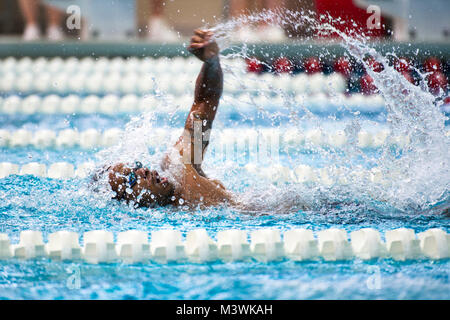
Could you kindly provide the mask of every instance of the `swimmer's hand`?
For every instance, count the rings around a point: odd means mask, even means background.
[[[217,44],[214,40],[211,40],[213,34],[211,31],[207,31],[198,29],[194,31],[194,35],[191,39],[191,43],[188,49],[189,51],[202,61],[204,62],[218,55],[219,51],[219,48]]]

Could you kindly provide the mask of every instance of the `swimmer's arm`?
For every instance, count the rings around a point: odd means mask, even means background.
[[[204,155],[209,142],[210,131],[218,108],[219,102],[223,89],[223,74],[220,63],[219,55],[219,48],[215,42],[211,41],[212,33],[206,31],[196,30],[194,35],[191,40],[191,44],[188,49],[191,53],[204,62],[196,81],[194,101],[186,121],[184,135],[185,137],[181,153],[186,153],[187,158],[200,175],[206,177],[201,167]],[[177,146],[183,141],[183,137],[177,142]]]
[[[214,119],[223,89],[223,74],[220,63],[219,54],[219,48],[216,42],[211,39],[213,34],[208,31],[196,30],[194,35],[191,39],[191,43],[188,50],[204,63],[200,72],[197,78],[195,90],[194,103],[191,110],[196,109],[206,114],[207,117],[212,121]]]
[[[197,78],[195,90],[194,103],[191,110],[197,110],[204,114],[208,120],[213,121],[215,117],[219,103],[223,90],[223,74],[220,62],[219,56],[216,55],[204,61],[202,68]]]

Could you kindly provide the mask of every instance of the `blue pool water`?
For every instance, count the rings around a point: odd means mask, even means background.
[[[115,235],[126,230],[141,230],[149,233],[164,228],[173,228],[185,235],[191,230],[203,227],[214,240],[220,230],[239,229],[249,232],[262,228],[274,228],[282,232],[296,228],[305,228],[316,232],[330,228],[344,229],[348,233],[365,228],[377,229],[384,239],[385,232],[397,228],[410,228],[418,233],[435,227],[450,233],[450,219],[442,213],[450,204],[449,180],[450,138],[447,134],[446,119],[432,95],[411,84],[388,64],[386,59],[354,39],[346,39],[345,47],[353,57],[363,63],[364,54],[371,54],[386,68],[378,74],[367,70],[384,99],[386,105],[373,107],[363,103],[352,109],[339,103],[330,105],[328,95],[313,106],[305,106],[282,88],[276,93],[282,97],[281,106],[271,104],[276,92],[258,91],[260,78],[256,80],[254,95],[266,104],[246,103],[226,93],[220,106],[203,168],[208,175],[219,180],[253,209],[239,210],[224,206],[215,208],[199,209],[172,208],[134,209],[110,199],[106,194],[90,192],[89,179],[60,180],[15,175],[0,179],[0,232],[8,235],[12,243],[17,243],[22,230],[41,230],[46,242],[50,233],[62,230],[78,232],[82,246],[83,232],[100,229],[110,231]],[[14,259],[0,260],[0,299],[450,299],[450,260],[417,259],[400,262],[389,258],[364,260],[296,262],[286,259],[278,262],[190,263],[157,264],[151,263],[130,265],[118,263],[98,264],[58,262],[44,259],[26,261]],[[164,153],[175,141],[174,130],[180,134],[187,110],[167,110],[167,101],[163,100],[149,112],[139,115],[68,114],[0,115],[0,128],[13,131],[22,128],[32,131],[47,129],[58,131],[69,128],[77,130],[119,128],[126,129],[125,142],[107,150],[71,148],[0,147],[0,162],[9,162],[21,165],[31,162],[50,164],[63,161],[78,165],[86,161],[94,161],[99,167],[106,162],[139,160],[156,169]],[[253,159],[251,152],[239,150],[226,156],[218,141],[228,143],[221,133],[231,129],[236,135],[244,128],[285,130],[293,128],[303,131],[318,128],[328,131],[344,130],[349,139],[344,147],[337,149],[324,145],[280,143],[276,158]],[[321,168],[336,166],[342,169],[331,174],[338,180],[330,184],[319,181],[296,182],[291,179],[278,179],[273,168],[278,165],[293,171],[300,165]],[[361,128],[373,133],[389,127],[392,136],[408,136],[411,140],[402,149],[388,143],[375,148],[358,148],[357,137]],[[387,180],[381,183],[360,175],[361,170],[369,170],[378,168]],[[225,80],[241,85],[239,74],[226,69]],[[228,37],[229,24],[217,28],[220,37]],[[166,136],[151,136],[160,128],[165,128]],[[147,147],[145,139],[152,139],[151,148]],[[162,96],[162,92],[149,92]],[[5,97],[15,92],[6,92]]]
[[[268,263],[250,262],[196,264],[192,263],[127,265],[121,263],[93,265],[85,263],[64,263],[43,259],[35,261],[8,260],[0,261],[0,298],[7,299],[450,299],[450,261],[415,260],[400,262],[389,259],[366,261],[355,259],[343,262],[295,262],[288,260]],[[64,181],[28,176],[11,176],[0,180],[0,232],[7,233],[13,243],[18,243],[20,231],[29,229],[43,231],[45,241],[49,233],[61,230],[75,231],[81,235],[86,231],[101,229],[112,231],[115,235],[125,230],[141,230],[150,232],[163,228],[171,227],[181,231],[185,237],[187,231],[197,228],[205,228],[214,239],[218,231],[232,228],[250,231],[267,227],[277,228],[282,232],[294,228],[305,228],[318,231],[333,227],[345,229],[348,233],[367,227],[377,229],[382,235],[386,231],[401,227],[412,228],[417,233],[434,227],[450,232],[449,218],[429,210],[417,211],[400,209],[387,204],[365,199],[361,195],[344,193],[336,195],[324,187],[314,193],[317,202],[310,210],[284,209],[277,213],[271,210],[284,200],[275,194],[275,204],[269,202],[267,209],[252,214],[225,207],[191,211],[168,208],[146,209],[131,209],[124,204],[109,200],[100,201],[86,191],[87,180],[77,179]],[[205,170],[223,181],[228,188],[239,194],[255,197],[267,186],[256,178],[246,174],[243,162],[223,160],[219,157],[210,157],[205,164]],[[48,164],[62,160],[76,164],[95,158],[96,150],[68,149],[39,149],[26,147],[22,148],[2,148],[0,160],[21,164],[33,161]],[[85,128],[96,127],[99,122],[103,128],[124,126],[130,116],[113,116],[91,115],[82,117],[65,115],[61,129],[82,123]],[[287,166],[308,161],[310,165],[320,166],[322,154],[312,151],[280,154],[280,162]],[[44,126],[62,120],[57,116],[17,119],[8,115],[10,127],[21,127],[24,121],[30,126]],[[275,188],[282,196],[293,190],[299,198],[308,190],[288,183]],[[73,275],[79,275],[79,288],[69,285]],[[380,157],[376,150],[368,150],[366,154],[376,158]],[[341,205],[326,205],[330,200],[342,200]],[[215,130],[220,131],[224,120],[219,119]],[[238,121],[234,124],[238,128],[245,126]],[[255,127],[264,128],[259,123],[255,122]],[[223,104],[219,112],[228,108]],[[179,127],[175,122],[173,130]]]

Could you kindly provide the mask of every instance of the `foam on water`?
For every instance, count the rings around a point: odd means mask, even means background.
[[[267,197],[279,205],[289,206],[289,202],[294,205],[301,199],[308,205],[308,198],[318,203],[319,207],[333,199],[333,201],[341,201],[351,195],[359,201],[380,201],[400,210],[422,210],[440,202],[448,202],[448,194],[450,179],[449,167],[450,151],[450,140],[445,134],[445,117],[440,111],[438,99],[429,93],[424,74],[419,88],[411,84],[389,64],[387,59],[370,46],[368,37],[356,34],[350,37],[333,27],[332,17],[321,17],[320,23],[307,12],[277,11],[263,11],[262,13],[250,16],[244,16],[213,28],[216,33],[218,42],[225,46],[234,28],[242,24],[255,24],[263,20],[283,26],[290,26],[296,29],[302,26],[307,26],[317,34],[336,33],[340,38],[340,44],[358,61],[363,64],[386,102],[387,120],[390,130],[388,141],[401,134],[409,138],[406,148],[401,152],[392,148],[387,144],[383,147],[382,157],[376,158],[365,155],[357,145],[357,138],[361,128],[357,113],[344,130],[352,143],[345,147],[344,153],[331,152],[323,149],[319,151],[323,157],[328,157],[336,166],[349,168],[342,171],[340,175],[350,180],[348,186],[342,190],[334,187],[324,191],[322,185],[306,189],[302,186],[275,187],[277,192],[270,190],[257,200],[267,206]],[[357,170],[354,159],[363,157],[367,165],[376,165],[389,179],[389,187],[376,185],[367,178],[352,174]],[[365,60],[369,55],[384,66],[384,71],[374,72],[367,64]],[[245,47],[231,55],[249,58],[255,53]],[[320,119],[304,109],[306,118],[321,128]],[[285,93],[285,106],[290,104],[289,95]],[[329,53],[325,52],[319,58],[326,58]],[[231,73],[234,81],[239,81],[238,77]],[[270,194],[280,194],[280,196],[265,197]],[[298,119],[294,117],[290,120],[295,123]],[[254,193],[247,196],[254,199]]]

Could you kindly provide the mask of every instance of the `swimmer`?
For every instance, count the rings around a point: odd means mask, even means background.
[[[238,204],[231,193],[227,190],[221,182],[207,177],[201,167],[208,144],[209,136],[223,90],[223,75],[219,58],[219,48],[217,44],[212,38],[212,31],[196,30],[187,49],[204,63],[196,81],[194,101],[185,123],[184,134],[178,140],[171,151],[164,156],[161,165],[162,170],[170,173],[170,179],[160,176],[157,170],[144,167],[138,160],[133,165],[121,163],[115,164],[107,169],[109,185],[115,193],[115,199],[133,203],[138,207],[147,207],[173,205],[202,206],[212,206],[224,203],[232,205]]]

